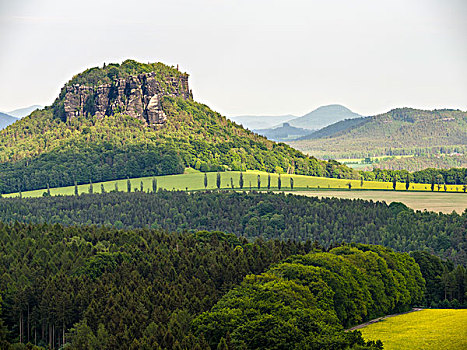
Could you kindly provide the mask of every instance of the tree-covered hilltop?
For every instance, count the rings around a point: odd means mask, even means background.
[[[448,214],[414,211],[399,203],[386,204],[378,202],[332,198],[322,198],[266,193],[199,192],[195,193],[160,191],[156,193],[134,192],[115,192],[100,194],[86,194],[78,196],[31,198],[0,198],[0,222],[56,223],[67,225],[87,225],[114,226],[118,228],[137,228],[150,227],[173,231],[196,230],[217,230],[231,233],[251,239],[258,238],[304,241],[313,240],[326,247],[341,242],[352,242],[378,244],[400,251],[424,250],[467,266],[467,244],[466,240],[467,212],[460,215],[456,213]]]
[[[452,152],[465,153],[467,142],[467,112],[458,110],[444,109],[430,111],[407,108],[398,108],[383,114],[367,118],[363,123],[356,125],[351,125],[347,128],[329,136],[325,135],[321,138],[291,142],[293,147],[321,158],[330,159],[359,158],[390,155],[431,154],[448,154]]]
[[[324,253],[313,253],[303,256],[294,256],[289,258],[260,275],[247,276],[240,286],[236,287],[224,296],[212,309],[196,318],[194,322],[196,334],[204,334],[212,349],[228,337],[234,346],[241,349],[338,349],[359,348],[379,348],[374,344],[365,344],[362,338],[354,333],[343,333],[343,327],[348,327],[376,317],[395,312],[407,311],[413,305],[421,301],[425,284],[417,264],[408,254],[394,253],[390,250],[377,246],[358,245],[355,247],[343,246]]]
[[[70,185],[148,175],[164,175],[181,173],[186,166],[196,167],[204,171],[243,170],[249,169],[344,178],[360,178],[357,172],[336,162],[324,162],[305,155],[284,144],[272,142],[239,126],[202,104],[195,102],[187,93],[188,86],[180,87],[177,79],[181,73],[177,70],[160,64],[136,66],[132,71],[125,68],[128,64],[109,65],[104,68],[95,68],[75,77],[66,86],[53,106],[35,112],[0,132],[0,191],[4,193]],[[143,78],[125,83],[115,78],[118,83],[115,100],[111,99],[113,85],[105,86],[106,95],[93,85],[107,82],[114,69],[123,77],[136,72],[155,69],[151,85]],[[159,94],[153,110],[149,110],[150,101],[146,108],[149,87]],[[166,79],[174,77],[173,84],[169,84],[170,91],[163,90],[167,81],[159,78],[158,71]],[[147,89],[137,85],[140,80],[149,85]],[[75,83],[89,84],[81,89]],[[130,99],[125,96],[131,93],[135,96]],[[137,89],[141,90],[140,95],[136,94]],[[127,91],[126,86],[134,87]]]
[[[163,349],[176,350],[209,349],[203,336],[194,335],[191,326],[192,319],[202,312],[207,311],[229,290],[240,282],[246,275],[262,273],[272,264],[296,254],[305,254],[311,251],[313,245],[292,242],[258,241],[251,243],[222,232],[199,232],[191,234],[163,233],[151,230],[122,231],[108,228],[86,227],[63,228],[59,225],[29,225],[23,224],[5,225],[0,222],[0,302],[0,349],[9,349],[7,343],[33,343],[48,349],[58,349],[64,342],[71,343],[69,349]],[[11,349],[26,349],[17,345]]]
[[[147,63],[147,64],[128,59],[120,64],[116,63],[104,64],[103,67],[96,67],[90,68],[72,77],[72,79],[65,86],[69,86],[77,84],[91,86],[97,86],[107,84],[112,84],[117,79],[123,79],[147,73],[155,73],[158,77],[160,82],[164,82],[164,79],[171,77],[187,76],[187,74],[180,71],[173,66],[169,66],[159,62],[155,63]]]

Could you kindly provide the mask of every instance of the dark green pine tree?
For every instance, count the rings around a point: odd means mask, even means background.
[[[392,185],[393,183],[393,190],[396,190],[397,183],[397,179],[395,175],[393,178]]]
[[[232,176],[230,180],[231,183],[231,187],[233,190],[234,186],[234,182]]]
[[[127,176],[127,192],[130,193],[131,191],[131,182],[129,178]]]
[[[407,174],[406,179],[406,190],[409,190],[410,184],[410,176],[411,175]]]
[[[140,191],[143,192],[144,191],[144,187],[143,182],[142,180],[140,183]]]
[[[93,184],[91,180],[90,179],[89,193],[92,194],[93,192]]]
[[[267,189],[270,190],[271,184],[271,176],[272,175],[268,174],[268,180]]]
[[[78,186],[76,180],[74,183],[74,193],[77,197],[79,195]]]
[[[47,185],[47,195],[50,196],[51,195],[50,192],[50,187],[48,182]]]
[[[105,193],[106,192],[105,189],[103,182],[101,185],[101,193]]]
[[[259,174],[257,177],[257,187],[259,191],[261,187],[261,177]]]
[[[154,178],[152,180],[152,189],[153,193],[156,193],[157,191],[157,180],[158,179]]]
[[[434,174],[431,179],[431,190],[433,193],[435,186],[435,179]]]
[[[278,180],[278,190],[281,190],[281,176],[279,173]]]
[[[220,172],[217,172],[216,183],[218,189],[220,189],[221,185],[221,176]]]
[[[118,182],[116,180],[115,185],[115,192],[119,192]]]
[[[204,186],[206,190],[208,185],[208,180],[207,173],[204,173]]]
[[[240,189],[243,189],[244,182],[243,178],[243,174],[241,171],[239,181],[239,185]]]
[[[294,180],[291,176],[290,181],[290,185],[292,191],[294,187]]]

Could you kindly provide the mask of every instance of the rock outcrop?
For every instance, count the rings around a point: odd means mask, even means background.
[[[185,98],[193,98],[188,85],[188,74],[181,74],[160,79],[155,72],[151,72],[128,77],[123,79],[115,79],[112,83],[101,85],[96,87],[78,84],[64,86],[63,96],[63,116],[65,120],[69,120],[78,116],[95,115],[99,117],[103,117],[117,113],[123,113],[144,121],[149,125],[157,125],[164,124],[166,120],[166,116],[161,107],[161,100],[163,96],[177,96]]]

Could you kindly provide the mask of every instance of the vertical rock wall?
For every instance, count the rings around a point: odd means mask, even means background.
[[[156,73],[146,73],[135,76],[131,76],[127,78],[114,80],[112,84],[105,84],[97,87],[93,87],[77,84],[65,87],[64,106],[66,121],[78,116],[95,115],[99,117],[103,117],[117,113],[123,113],[144,121],[149,125],[159,125],[165,123],[167,117],[161,107],[161,100],[163,96],[178,96],[187,99],[192,97],[188,84],[188,75],[184,75],[168,77],[163,81],[156,77]]]

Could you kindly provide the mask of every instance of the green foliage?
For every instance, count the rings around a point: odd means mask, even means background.
[[[398,108],[383,114],[367,118],[361,123],[338,132],[330,136],[317,139],[292,142],[290,143],[296,148],[324,159],[360,158],[380,156],[405,155],[448,155],[452,153],[466,153],[465,135],[467,131],[467,113],[459,110],[442,109],[430,111],[407,108]]]
[[[370,172],[361,172],[361,174],[365,180],[378,181],[397,181],[400,179],[406,179],[406,187],[409,182],[418,183],[431,183],[432,191],[434,188],[434,184],[445,184],[458,185],[467,183],[467,168],[436,169],[430,168],[410,173],[406,170],[385,170],[377,168]]]
[[[384,245],[398,251],[424,250],[463,265],[467,262],[465,235],[467,215],[454,213],[448,214],[414,211],[401,204],[388,204],[377,202],[331,198],[323,198],[251,192],[247,194],[218,192],[196,193],[189,194],[181,191],[159,191],[155,194],[114,192],[94,195],[84,194],[78,197],[16,198],[0,198],[0,220],[5,222],[58,223],[68,225],[81,225],[86,224],[105,225],[118,224],[126,228],[138,228],[149,227],[157,222],[159,228],[171,231],[196,230],[220,230],[253,239],[257,238],[305,241],[316,241],[325,246],[343,242],[354,242]]]
[[[375,349],[375,344],[365,344],[359,333],[344,333],[342,328],[376,316],[408,308],[420,298],[424,285],[418,267],[411,258],[377,246],[366,246],[360,245],[356,247],[345,246],[334,249],[327,253],[316,253],[303,256],[292,256],[261,275],[247,276],[240,286],[236,287],[229,292],[208,312],[204,313],[193,321],[195,334],[203,333],[212,347],[222,343],[222,339],[229,333],[234,345],[243,345],[250,349],[346,349],[355,345]],[[409,291],[406,299],[405,290]],[[397,276],[405,276],[403,280]]]
[[[267,241],[249,242],[234,235],[220,232],[202,232],[190,234],[164,233],[152,230],[120,231],[112,228],[76,227],[63,228],[59,225],[26,225],[20,224],[6,225],[0,222],[0,294],[3,300],[0,304],[0,344],[15,343],[22,339],[24,343],[35,340],[46,348],[58,348],[64,331],[70,349],[171,349],[176,342],[185,350],[198,348],[206,349],[204,337],[191,334],[191,320],[199,314],[210,309],[225,293],[249,274],[261,274],[268,266],[292,255],[309,253],[311,245],[291,242]],[[22,329],[18,327],[20,320],[24,323]]]
[[[185,167],[190,166],[203,171],[223,171],[230,169],[243,171],[247,169],[282,172],[286,169],[291,173],[341,178],[358,178],[358,172],[336,162],[324,162],[305,155],[282,143],[274,143],[239,126],[205,106],[188,99],[166,96],[161,101],[163,110],[167,116],[167,122],[161,127],[149,127],[138,119],[119,114],[99,118],[87,116],[74,118],[65,122],[52,116],[56,106],[37,111],[6,129],[0,132],[0,171],[3,180],[0,184],[0,192],[6,193],[17,192],[22,185],[22,190],[45,188],[47,181],[52,187],[71,186],[76,181],[80,184],[90,181],[95,182],[133,177],[181,173]]]

